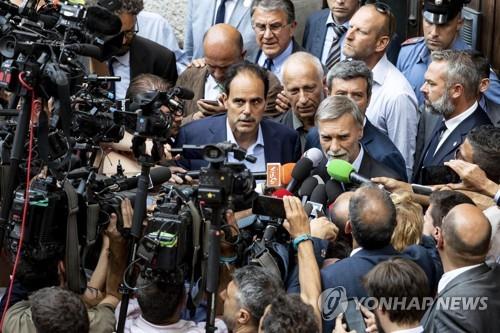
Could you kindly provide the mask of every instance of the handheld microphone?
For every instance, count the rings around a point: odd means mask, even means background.
[[[169,92],[172,96],[176,96],[181,99],[186,100],[192,100],[194,97],[194,93],[192,90],[182,87],[175,87],[171,89],[170,88]]]
[[[359,184],[372,183],[370,179],[360,175],[356,172],[353,166],[349,162],[339,159],[332,159],[327,164],[327,172],[331,178],[340,182],[347,183],[354,183]]]
[[[281,184],[283,185],[287,185],[290,183],[292,175],[291,177],[291,175],[293,170],[295,166],[295,163],[288,163],[281,166]]]
[[[293,196],[293,193],[285,189],[278,189],[272,193],[272,196],[276,198],[281,198],[281,199],[285,196]]]
[[[308,202],[309,204],[313,205],[312,216],[317,217],[321,214],[323,213],[323,208],[327,201],[326,186],[325,184],[318,184],[314,189],[312,193]]]
[[[310,159],[313,163],[313,166],[314,168],[318,166],[323,159],[325,158],[323,152],[319,149],[314,147],[312,148],[311,148],[305,152],[304,151],[303,157]]]
[[[317,178],[311,177],[306,178],[298,190],[298,195],[301,199],[302,197],[302,202],[305,203],[311,195],[318,184]]]
[[[292,171],[291,180],[288,184],[286,189],[291,192],[294,193],[304,180],[309,176],[310,172],[313,167],[313,161],[306,157],[302,157],[296,164]]]
[[[171,170],[167,167],[158,167],[150,169],[150,180],[153,186],[160,185],[168,181],[171,177]],[[124,191],[133,189],[137,188],[138,184],[138,176],[127,178],[124,181],[117,184],[119,187],[118,191]]]
[[[325,187],[327,198],[327,203],[330,204],[334,202],[340,194],[342,194],[344,191],[340,184],[331,180],[328,180],[325,185]]]

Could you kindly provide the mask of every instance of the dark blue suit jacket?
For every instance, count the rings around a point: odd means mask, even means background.
[[[492,124],[488,116],[479,105],[474,112],[457,126],[435,153],[433,160],[433,165],[439,166],[454,158],[455,151],[463,142],[466,136],[473,128],[487,124]],[[433,137],[433,135],[426,135],[426,140],[419,156],[415,156],[415,163],[413,171],[413,182],[421,184],[422,182],[422,168],[425,157]],[[431,133],[437,132],[443,119],[442,117],[436,124]]]
[[[390,139],[378,129],[367,119],[363,131],[363,135],[361,142],[369,154],[377,161],[388,167],[397,173],[400,179],[406,181],[407,177],[404,159],[399,151]],[[311,128],[306,137],[306,141],[304,150],[306,151],[311,148],[315,147],[321,149],[318,131],[318,128]]]
[[[350,257],[341,260],[321,270],[321,274],[323,290],[330,288],[341,287],[345,288],[346,297],[355,297],[360,298],[368,296],[362,285],[362,278],[375,266],[379,263],[398,256],[409,259],[417,263],[423,269],[427,276],[429,281],[430,289],[434,291],[442,274],[442,268],[439,267],[429,252],[436,249],[429,249],[420,245],[414,245],[407,248],[404,252],[400,253],[395,250],[391,244],[383,248],[375,250],[370,250],[362,249]],[[323,332],[331,332],[334,326],[334,319],[330,321],[323,321]]]
[[[263,135],[264,143],[264,151],[266,164],[274,162],[283,164],[297,161],[300,157],[300,141],[296,132],[286,127],[271,120],[262,119],[260,123]],[[181,128],[176,143],[176,147],[181,147],[185,144],[194,145],[203,145],[223,142],[227,140],[226,129],[226,114],[223,114],[209,117],[196,121],[191,122]],[[197,170],[208,164],[199,153],[192,152],[185,152],[183,160],[179,161],[180,165],[188,170]]]
[[[315,12],[310,15],[306,23],[303,38],[303,46],[307,51],[315,56],[319,59],[321,59],[323,52],[325,41],[327,29],[326,22],[328,17],[331,13],[330,9],[327,8],[320,11]]]

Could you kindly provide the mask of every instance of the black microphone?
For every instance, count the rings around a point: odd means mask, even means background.
[[[171,170],[167,167],[155,167],[150,170],[150,177],[151,183],[155,186],[160,185],[168,181],[171,177]],[[127,178],[117,184],[119,187],[118,191],[125,191],[137,188],[139,176],[132,177]]]
[[[59,17],[54,15],[48,14],[39,14],[38,19],[43,23],[43,27],[48,30],[53,29],[56,25],[59,19]]]
[[[308,177],[313,166],[313,161],[306,157],[303,157],[296,163],[292,171],[291,177],[291,181],[289,183],[286,188],[289,192],[294,193],[304,180]]]
[[[340,184],[340,183],[332,181],[333,180],[328,180],[325,185],[326,192],[327,198],[327,203],[328,205],[334,202],[340,194],[342,194],[344,191]]]
[[[191,170],[193,171],[188,171],[184,173],[176,173],[176,175],[184,179],[186,175],[192,178],[193,179],[199,179],[200,174],[200,170]],[[257,180],[266,180],[267,178],[267,173],[265,172],[251,172],[254,179]]]
[[[71,44],[66,46],[67,49],[73,51],[78,54],[82,56],[86,56],[98,59],[99,58],[100,58],[102,54],[101,50],[98,46],[90,44]]]
[[[315,217],[319,217],[319,213],[323,213],[323,208],[327,201],[326,186],[325,184],[318,184],[314,189],[310,197],[310,200],[308,201],[313,207],[312,215]]]
[[[115,35],[120,33],[122,25],[121,22],[120,17],[116,15],[110,11],[102,7],[96,6],[91,6],[87,8],[86,20],[85,24],[87,29],[92,32],[95,32],[110,36]]]
[[[298,196],[301,197],[303,202],[305,203],[311,195],[313,191],[318,184],[318,180],[316,178],[312,177],[308,177],[308,178],[304,180],[298,191]]]
[[[192,90],[182,87],[173,87],[169,92],[172,96],[176,96],[181,99],[186,100],[192,100],[194,97],[194,93]]]

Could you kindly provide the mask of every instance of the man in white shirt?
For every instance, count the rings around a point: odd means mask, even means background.
[[[427,311],[422,321],[425,332],[500,332],[500,322],[497,317],[500,312],[500,270],[497,264],[490,267],[485,264],[485,259],[490,246],[491,232],[491,225],[481,210],[472,204],[462,204],[453,208],[443,220],[442,227],[437,236],[437,247],[445,272],[439,281],[437,298]]]
[[[411,176],[416,139],[418,121],[417,100],[411,86],[399,70],[387,60],[386,52],[395,30],[395,17],[384,3],[364,5],[358,10],[350,20],[350,28],[346,33],[342,51],[345,57],[364,61],[368,67],[372,70],[374,82],[370,103],[365,114],[371,122],[388,136],[402,154],[406,164],[407,174]]]

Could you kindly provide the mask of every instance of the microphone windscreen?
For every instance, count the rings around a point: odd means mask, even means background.
[[[324,205],[327,201],[326,187],[325,184],[318,184],[314,189],[310,197],[309,201],[317,203]]]
[[[272,196],[278,198],[283,198],[285,196],[293,196],[293,194],[289,191],[285,189],[278,189],[272,193]]]
[[[110,36],[115,35],[120,33],[122,25],[120,17],[114,14],[110,11],[102,7],[96,6],[91,6],[87,8],[86,26],[91,32],[95,32]]]
[[[292,179],[294,179],[298,182],[301,182],[305,180],[309,175],[313,166],[313,162],[310,159],[306,158],[301,158],[296,164],[292,171]]]
[[[288,163],[281,166],[281,184],[284,185],[288,185],[288,183],[290,183],[292,176],[292,172],[295,166],[295,163]]]
[[[168,181],[171,177],[171,173],[170,168],[166,167],[158,166],[160,167],[151,168],[150,173],[151,180],[154,186],[160,185]]]
[[[305,196],[310,197],[312,192],[318,184],[318,182],[316,178],[312,177],[308,177],[302,184],[298,191],[298,195],[299,197],[303,197]]]
[[[324,155],[320,149],[314,147],[312,148],[311,148],[305,152],[304,151],[303,157],[305,157],[309,159],[313,162],[313,167],[317,167],[323,159],[324,157]]]
[[[194,93],[192,90],[182,87],[175,87],[174,90],[174,94],[181,99],[188,100],[192,100],[194,97]]]
[[[349,178],[350,174],[354,171],[354,167],[348,162],[340,159],[331,159],[327,164],[327,171],[330,177],[335,180],[346,183],[351,183]]]
[[[327,198],[327,203],[329,204],[334,202],[340,194],[342,194],[344,191],[340,184],[331,180],[328,180],[325,185],[326,192]]]

